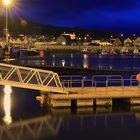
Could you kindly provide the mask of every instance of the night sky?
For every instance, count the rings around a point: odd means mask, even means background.
[[[93,29],[101,30],[106,31],[110,31],[122,33],[140,33],[140,0],[86,0],[35,0],[16,0],[15,3],[15,8],[11,11],[15,14],[14,16],[18,18],[21,18],[33,21],[40,23],[53,25],[57,26],[74,27],[79,27]]]

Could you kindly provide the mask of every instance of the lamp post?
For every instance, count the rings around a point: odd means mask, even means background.
[[[5,9],[6,15],[6,22],[5,26],[6,36],[6,46],[8,43],[8,5],[9,5],[11,1],[9,0],[3,0],[3,1],[5,5],[5,7],[6,11]]]

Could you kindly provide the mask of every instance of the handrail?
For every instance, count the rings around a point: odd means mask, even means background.
[[[64,86],[65,87],[70,87],[68,88],[73,87],[77,87],[73,85],[79,84],[80,87],[87,87],[85,86],[90,87],[88,86],[87,85],[87,84],[91,85],[91,87],[98,87],[98,84],[104,84],[104,86],[102,87],[113,86],[113,84],[119,84],[120,82],[120,86],[139,86],[138,85],[139,82],[135,79],[132,79],[131,76],[129,80],[129,78],[123,79],[121,76],[121,79],[114,78],[114,79],[98,80],[94,80],[93,76],[91,79],[84,79],[86,78],[78,79],[72,79],[72,78],[68,80],[63,80],[61,79]],[[135,85],[134,84],[135,82]]]

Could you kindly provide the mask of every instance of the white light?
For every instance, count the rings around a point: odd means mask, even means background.
[[[4,4],[7,5],[9,5],[11,1],[9,0],[4,0]]]
[[[62,60],[62,65],[64,68],[65,64],[65,60]]]
[[[62,45],[66,45],[66,42],[62,42]]]
[[[11,111],[11,96],[10,96],[12,92],[12,91],[11,87],[6,85],[4,89],[5,94],[4,99],[4,107],[5,115],[3,119],[6,124],[8,125],[12,122]]]

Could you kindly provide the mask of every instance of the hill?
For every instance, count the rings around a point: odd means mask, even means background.
[[[10,33],[10,34],[14,35],[18,35],[20,33],[31,35],[36,34],[34,35],[39,34],[46,35],[46,34],[55,36],[59,36],[60,34],[65,32],[70,33],[76,32],[74,33],[79,34],[81,34],[83,36],[87,34],[92,34],[94,37],[99,38],[97,37],[102,37],[106,38],[111,36],[114,33],[100,31],[91,29],[83,29],[79,27],[75,27],[71,28],[67,27],[58,27],[50,25],[45,25],[28,21],[21,19],[9,19],[8,22],[8,26]],[[1,34],[2,32],[5,27],[5,17],[0,17],[0,30]]]

